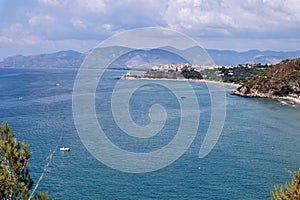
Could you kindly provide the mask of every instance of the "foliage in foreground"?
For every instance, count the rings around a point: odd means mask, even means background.
[[[16,139],[12,129],[7,127],[7,122],[3,122],[2,126],[0,128],[0,199],[13,200],[25,200],[29,199],[29,192],[33,185],[33,182],[30,176],[28,167],[29,163],[29,159],[32,154],[28,149],[28,145],[25,141],[21,142]],[[48,194],[46,193],[39,193],[33,196],[32,199],[38,199],[45,200],[49,199]]]
[[[300,200],[300,168],[297,172],[293,172],[287,169],[284,170],[291,175],[292,179],[292,180],[290,183],[289,181],[283,186],[282,184],[281,186],[275,185],[274,187],[275,191],[271,191],[271,199],[274,200]]]

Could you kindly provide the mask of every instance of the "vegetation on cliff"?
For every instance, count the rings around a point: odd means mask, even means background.
[[[251,80],[244,84],[235,91],[234,94],[243,96],[256,97],[265,97],[272,98],[281,97],[285,97],[289,96],[297,98],[300,96],[300,58],[295,59],[291,60],[286,59],[261,73],[253,78]]]

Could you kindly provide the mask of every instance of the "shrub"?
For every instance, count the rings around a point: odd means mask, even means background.
[[[293,181],[285,183],[284,187],[283,185],[280,186],[274,185],[274,190],[276,191],[271,191],[270,194],[272,200],[299,200],[300,198],[300,169],[296,172],[291,172],[290,170],[286,169],[284,170],[291,175]]]

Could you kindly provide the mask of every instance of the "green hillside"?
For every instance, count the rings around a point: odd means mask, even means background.
[[[267,97],[271,98],[278,97],[287,97],[285,96],[300,97],[300,58],[290,60],[285,60],[264,71],[247,82],[237,89],[234,94],[242,96],[257,97]]]

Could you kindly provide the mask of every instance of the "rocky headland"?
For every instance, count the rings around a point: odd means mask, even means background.
[[[248,97],[265,98],[269,98],[284,99],[296,104],[300,104],[300,58],[289,60],[287,59],[273,66],[259,74],[243,85],[235,90],[232,94],[242,96]]]

